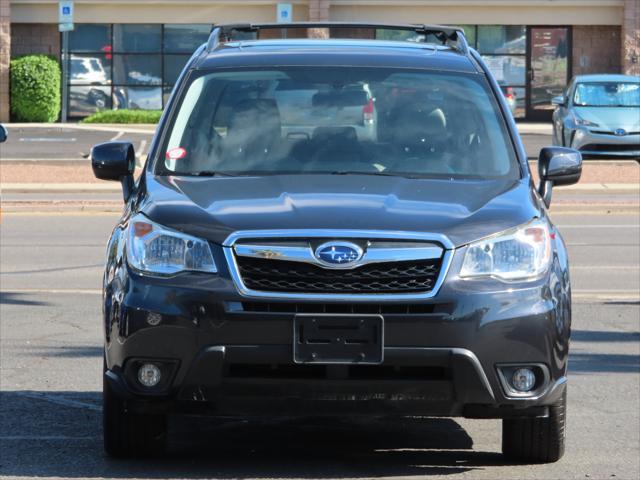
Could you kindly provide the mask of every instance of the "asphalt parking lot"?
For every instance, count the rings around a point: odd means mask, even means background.
[[[500,455],[500,421],[426,418],[409,420],[382,419],[372,422],[313,419],[223,423],[195,418],[171,419],[170,454],[158,460],[116,461],[103,456],[101,441],[101,347],[100,288],[105,242],[118,214],[71,212],[61,214],[33,211],[3,214],[0,241],[1,272],[0,277],[0,478],[302,478],[480,478],[501,479],[638,478],[640,474],[640,228],[636,209],[626,213],[578,213],[566,208],[553,216],[563,232],[571,253],[574,296],[573,336],[570,369],[567,454],[558,464],[536,466],[507,464]]]

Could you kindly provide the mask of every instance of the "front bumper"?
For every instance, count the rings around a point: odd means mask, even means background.
[[[450,272],[435,298],[405,302],[335,302],[315,303],[277,299],[248,299],[241,296],[225,270],[219,276],[192,274],[161,279],[136,275],[124,264],[105,290],[106,378],[131,409],[175,411],[205,411],[220,415],[301,414],[397,414],[481,417],[544,416],[548,407],[560,398],[565,388],[570,322],[567,306],[569,299],[562,271],[552,268],[546,277],[526,285],[506,285],[494,279],[465,281]],[[296,365],[293,360],[293,320],[296,313],[352,313],[377,311],[385,320],[384,362],[380,365]],[[501,384],[497,368],[503,364],[542,364],[549,373],[544,386],[531,398],[510,397]],[[136,383],[134,363],[151,360],[168,365],[166,382],[160,390],[145,390]],[[451,271],[458,272],[463,251],[453,259]]]
[[[597,133],[589,129],[580,127],[573,132],[571,146],[581,151],[584,156],[625,158],[640,159],[640,134],[630,134],[618,136],[612,133]]]

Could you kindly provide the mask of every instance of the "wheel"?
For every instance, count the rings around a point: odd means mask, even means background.
[[[138,414],[127,411],[125,402],[116,396],[103,374],[103,431],[104,449],[108,455],[119,458],[153,456],[161,455],[165,449],[167,426],[166,415],[152,415]]]
[[[502,430],[502,451],[505,456],[515,460],[530,463],[550,463],[558,461],[564,455],[565,443],[566,415],[566,389],[562,399],[557,403],[549,407],[549,416],[545,418],[517,419],[503,419]]]

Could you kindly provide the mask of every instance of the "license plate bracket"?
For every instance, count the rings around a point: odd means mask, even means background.
[[[299,314],[294,317],[294,335],[293,350],[295,363],[336,364],[379,364],[383,362],[384,342],[384,318],[380,315],[344,315],[322,314]]]

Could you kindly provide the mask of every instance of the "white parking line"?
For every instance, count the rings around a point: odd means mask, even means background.
[[[122,137],[123,136],[125,132],[123,131],[119,131],[115,136],[110,139],[110,141],[115,141]]]

